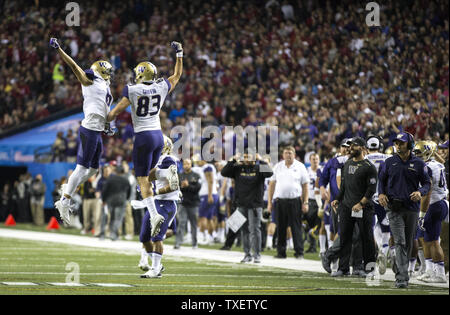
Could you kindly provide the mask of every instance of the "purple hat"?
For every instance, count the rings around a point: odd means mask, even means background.
[[[409,141],[408,134],[406,133],[399,133],[394,140],[394,142],[397,141],[407,142]]]

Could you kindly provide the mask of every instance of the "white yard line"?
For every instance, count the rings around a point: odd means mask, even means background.
[[[140,254],[141,243],[129,241],[119,241],[101,240],[97,238],[64,234],[57,234],[46,232],[39,232],[20,230],[6,229],[0,228],[0,237],[47,242],[53,242],[70,245],[82,246],[110,250],[126,254],[137,255],[137,261]],[[183,257],[195,259],[200,259],[232,263],[239,263],[243,256],[242,252],[216,250],[200,248],[194,249],[186,246],[176,250],[171,246],[164,247],[164,255],[172,257]],[[322,273],[326,273],[323,268],[320,261],[309,260],[307,259],[300,260],[293,258],[277,259],[272,256],[262,255],[260,264],[249,263],[251,266],[272,267],[300,271],[304,271]],[[449,288],[449,284],[429,284],[413,279],[409,283],[445,288]],[[394,273],[389,269],[381,276],[381,280],[386,281],[395,281]]]

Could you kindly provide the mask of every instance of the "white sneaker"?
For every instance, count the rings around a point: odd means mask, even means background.
[[[445,275],[433,275],[432,277],[424,281],[428,283],[447,283],[447,280]]]
[[[165,220],[163,216],[159,214],[155,215],[157,216],[151,217],[150,221],[151,225],[151,237],[155,237],[160,231],[160,228],[162,224],[163,224]]]
[[[377,262],[378,270],[380,275],[384,275],[386,271],[387,265],[387,256],[380,252],[377,258]]]
[[[61,218],[66,225],[70,225],[71,220],[70,219],[70,208],[68,205],[66,206],[63,205],[60,199],[55,204],[55,206],[59,212]]]
[[[417,280],[427,282],[427,280],[431,279],[433,275],[433,273],[431,272],[426,272],[421,275],[417,277]]]
[[[148,271],[152,268],[151,267],[148,263],[148,261],[141,260],[138,265],[139,268],[144,271]]]
[[[171,190],[177,190],[179,186],[178,180],[177,167],[176,165],[172,165],[168,168],[169,172],[167,176],[167,179],[169,183]]]
[[[152,268],[144,274],[139,277],[143,278],[161,278],[162,276],[161,272],[162,270],[162,265],[159,265],[161,266],[157,269],[154,269]]]

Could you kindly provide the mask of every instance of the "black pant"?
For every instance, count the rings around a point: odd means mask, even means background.
[[[345,272],[349,272],[350,259],[352,248],[355,223],[358,226],[360,239],[362,244],[362,251],[365,269],[370,271],[375,266],[376,256],[375,242],[374,239],[372,223],[374,212],[370,206],[363,208],[363,218],[355,218],[351,216],[352,210],[342,205],[340,205],[338,209],[339,217],[340,236],[341,242],[341,248],[339,258],[339,270]],[[372,263],[373,265],[367,265]]]
[[[274,205],[276,213],[277,231],[277,251],[279,256],[286,256],[286,235],[287,227],[290,226],[291,228],[294,246],[295,255],[303,255],[304,248],[303,246],[302,219],[302,209],[301,211],[302,203],[299,197],[294,199],[276,199]]]

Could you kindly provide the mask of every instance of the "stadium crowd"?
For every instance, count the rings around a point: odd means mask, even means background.
[[[161,75],[166,75],[173,65],[165,44],[169,38],[182,38],[186,56],[183,83],[167,101],[160,115],[165,133],[174,125],[188,123],[192,117],[202,117],[202,124],[241,125],[272,123],[280,126],[280,144],[294,144],[301,158],[307,147],[319,153],[323,160],[343,138],[372,133],[383,136],[388,147],[397,131],[408,131],[418,139],[429,138],[442,143],[448,135],[448,18],[446,14],[449,4],[438,2],[398,1],[381,4],[381,27],[368,27],[365,23],[366,10],[352,1],[265,1],[228,2],[224,1],[194,1],[180,5],[176,2],[161,2],[159,6],[143,0],[124,3],[81,2],[81,24],[92,27],[66,27],[62,18],[59,23],[52,20],[66,12],[62,6],[22,6],[20,1],[2,3],[0,59],[0,131],[40,119],[66,108],[82,106],[82,96],[80,86],[70,71],[47,46],[47,35],[57,35],[73,57],[85,68],[100,57],[110,60],[115,68],[115,78],[112,85],[115,100],[119,100],[121,90],[132,78],[131,70],[138,61],[149,59],[156,64]],[[132,135],[130,114],[124,113],[119,119],[123,130],[122,139],[105,141],[105,154],[110,160],[115,155],[128,155],[121,147]]]

